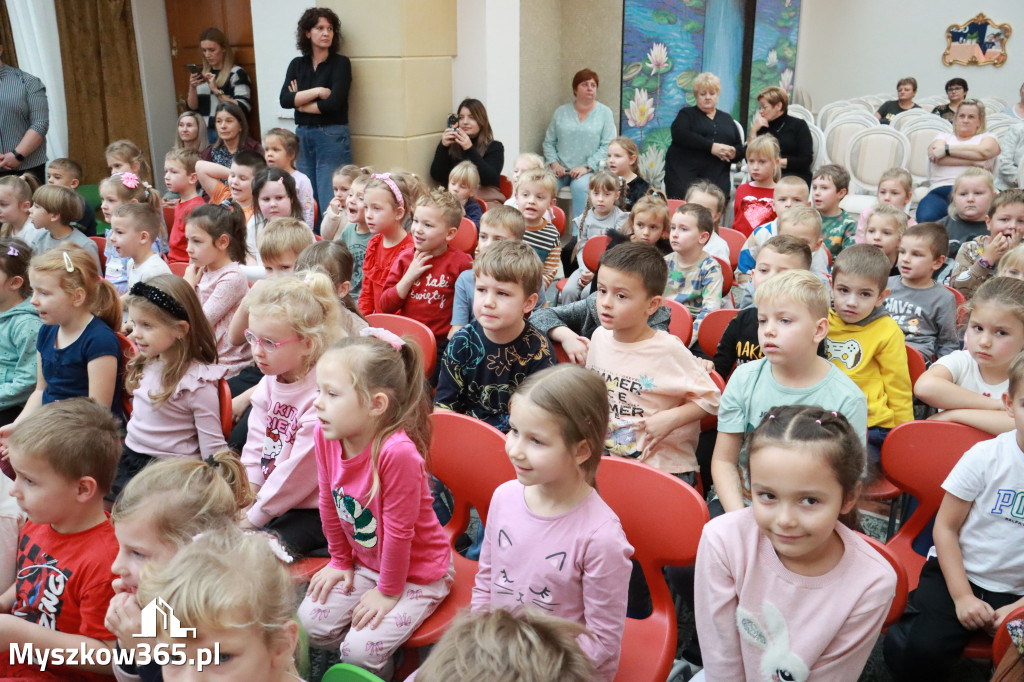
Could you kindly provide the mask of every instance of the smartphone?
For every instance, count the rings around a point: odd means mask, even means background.
[[[449,128],[455,128],[458,124],[458,118],[454,113],[449,115],[447,122]]]
[[[186,66],[190,73],[195,74],[200,74],[202,70],[200,66],[196,64],[187,64]]]

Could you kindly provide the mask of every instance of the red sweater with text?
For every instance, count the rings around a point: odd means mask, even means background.
[[[451,327],[452,311],[456,280],[462,272],[473,267],[470,255],[449,247],[445,252],[430,259],[430,270],[419,278],[412,286],[407,297],[403,299],[399,296],[396,286],[409,268],[415,253],[413,249],[406,250],[395,260],[380,298],[379,312],[400,314],[423,323],[431,329],[439,341],[446,339]]]

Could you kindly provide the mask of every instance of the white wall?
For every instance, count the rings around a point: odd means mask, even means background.
[[[157,186],[163,189],[163,159],[166,151],[172,147],[176,139],[177,108],[175,103],[172,65],[164,0],[132,0],[132,11],[150,147],[149,153]]]
[[[519,119],[520,97],[519,86],[519,0],[458,0],[457,8],[458,24],[458,53],[453,62],[452,110],[463,98],[472,97],[479,99],[485,104],[495,138],[503,144],[505,151],[505,174],[509,176],[519,149]]]
[[[311,2],[281,2],[277,0],[251,0],[251,10],[255,51],[256,80],[259,85],[258,95],[261,125],[264,131],[277,126],[294,130],[294,110],[284,109],[279,105],[279,95],[289,63],[300,54],[295,45],[295,31],[299,19],[306,8],[317,3]]]
[[[895,93],[896,82],[901,77],[914,76],[919,84],[919,96],[943,95],[944,83],[950,78],[961,77],[967,80],[973,97],[999,96],[1009,101],[1016,101],[1024,72],[1024,3],[1019,0],[988,0],[983,6],[949,0],[861,0],[855,2],[838,2],[834,0],[802,0],[795,85],[810,92],[815,110],[834,100],[886,92]],[[1008,61],[1001,67],[984,66],[942,65],[941,56],[946,46],[945,32],[948,25],[964,23],[980,11],[995,23],[1008,23],[1015,30],[1007,42]]]

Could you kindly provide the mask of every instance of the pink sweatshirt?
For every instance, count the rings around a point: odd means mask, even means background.
[[[788,679],[809,679],[856,682],[877,639],[895,593],[896,576],[888,562],[863,539],[837,521],[836,529],[844,544],[844,556],[830,572],[814,578],[798,575],[785,568],[767,537],[756,524],[752,507],[717,517],[704,527],[696,561],[695,610],[699,638],[713,645],[701,648],[707,680],[771,679],[775,670],[787,670],[794,675]]]
[[[266,525],[270,520],[294,508],[317,508],[317,467],[314,452],[313,429],[319,423],[313,403],[317,394],[315,372],[311,371],[304,378],[292,383],[281,383],[276,376],[265,376],[257,385],[252,396],[246,443],[241,458],[251,482],[261,486],[256,501],[247,514],[249,521],[256,526]]]
[[[472,598],[472,610],[479,611],[500,607],[528,606],[576,622],[586,627],[590,634],[579,637],[580,646],[594,664],[599,675],[594,679],[610,682],[615,676],[619,663],[633,548],[627,541],[617,516],[595,491],[573,509],[561,515],[549,517],[539,516],[530,511],[524,498],[525,486],[514,479],[499,486],[491,500]]]
[[[423,458],[404,431],[399,431],[386,439],[382,445],[377,464],[380,486],[372,500],[368,500],[373,482],[371,446],[347,459],[340,441],[326,440],[317,421],[314,432],[317,470],[319,475],[319,502],[321,519],[331,558],[330,567],[348,571],[357,563],[380,574],[378,589],[383,595],[400,595],[407,583],[425,585],[440,579],[448,570],[451,560],[451,549],[434,511]]]
[[[241,301],[249,291],[248,281],[240,265],[232,261],[218,270],[204,273],[195,287],[203,309],[213,329],[217,344],[218,362],[227,368],[228,378],[235,376],[246,366],[253,363],[249,344],[245,343],[239,346],[232,345],[228,338],[230,322]]]
[[[161,391],[164,363],[155,360],[145,367],[140,383],[133,393],[133,411],[127,425],[126,446],[137,453],[158,457],[175,457],[179,456],[206,457],[226,447],[220,417],[219,382],[227,370],[222,366],[194,362],[179,381],[175,390],[165,402],[155,405],[149,395]]]

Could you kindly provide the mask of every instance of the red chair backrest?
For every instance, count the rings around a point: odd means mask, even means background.
[[[682,340],[684,344],[688,347],[692,339],[693,329],[693,319],[691,314],[685,306],[672,299],[664,298],[661,305],[669,309],[671,316],[668,331]]]
[[[906,607],[909,589],[908,573],[895,553],[888,546],[869,536],[858,533],[861,537],[889,562],[896,573],[897,579],[896,591],[889,611],[883,624],[884,627],[888,627],[900,619]]]
[[[427,377],[432,376],[436,363],[437,344],[434,334],[425,324],[407,317],[392,314],[374,313],[365,317],[371,327],[384,328],[400,336],[410,336],[420,347],[423,354],[424,370]]]
[[[169,207],[165,205],[162,210],[163,218],[168,234],[169,234],[173,225],[174,219],[175,210],[173,206]]]
[[[229,385],[226,379],[222,378],[219,382],[218,388],[219,392],[219,403],[222,429],[225,440],[229,439],[234,425],[232,406],[232,397]]]
[[[905,344],[908,362],[908,368],[911,381],[913,387],[920,376],[926,371],[927,367],[926,360],[921,352],[909,344]]]
[[[698,331],[698,344],[705,355],[709,358],[713,358],[715,354],[724,331],[733,318],[738,314],[739,310],[732,308],[724,308],[709,312],[701,321]]]
[[[510,199],[513,196],[514,188],[508,177],[502,174],[499,179],[499,188],[506,200]]]
[[[945,288],[951,292],[954,296],[957,309],[956,320],[957,324],[960,325],[966,324],[968,320],[968,315],[964,307],[967,302],[967,300],[964,294],[951,286],[945,285]]]
[[[700,419],[700,427],[702,431],[707,431],[717,427],[717,414],[709,414]],[[721,393],[724,391],[726,383],[724,379],[717,371],[711,370],[709,375]]]
[[[558,230],[560,235],[564,235],[566,227],[566,217],[564,211],[556,205],[552,204],[551,208],[553,215],[553,223]]]
[[[992,657],[994,665],[998,666],[1008,649],[1012,643],[1006,624],[1012,621],[1024,618],[1024,605],[1014,610],[998,625],[993,643]]]
[[[481,207],[481,211],[482,213],[487,211],[488,207],[486,202],[478,198],[473,197],[475,198],[472,199]]]
[[[918,506],[887,544],[899,556],[907,571],[910,589],[915,589],[925,559],[913,550],[912,543],[936,514],[944,495],[941,484],[963,454],[978,442],[992,438],[990,434],[969,426],[952,422],[928,421],[911,421],[898,425],[886,437],[881,453],[881,463],[887,479],[918,501]]]
[[[499,485],[516,477],[514,468],[505,452],[505,435],[489,424],[465,415],[441,411],[431,415],[433,430],[430,451],[430,471],[452,491],[454,506],[452,520],[445,528],[452,542],[463,533],[469,522],[471,506],[475,508],[485,524],[490,501],[494,491]]]
[[[727,242],[730,252],[730,264],[735,269],[738,264],[739,255],[747,239],[740,231],[727,227],[718,227],[718,233],[720,237]]]
[[[449,245],[456,250],[472,255],[476,247],[478,236],[477,228],[471,219],[463,217],[458,228],[456,235]]]
[[[169,262],[168,266],[172,273],[180,277],[183,277],[188,267],[189,263],[185,262]]]
[[[105,237],[93,236],[90,238],[97,246],[101,272],[100,271],[101,277],[105,271],[106,260],[105,249],[106,241]]]
[[[674,214],[678,208],[686,203],[684,200],[672,199],[668,199],[667,202],[670,214]]]
[[[600,235],[589,238],[586,242],[583,249],[582,256],[584,264],[591,272],[595,272],[599,264],[601,255],[605,252],[611,240],[607,235]]]
[[[718,263],[722,271],[723,279],[723,284],[722,295],[728,304],[732,304],[731,293],[733,286],[734,275],[729,263],[722,259],[716,256],[712,256]],[[703,319],[701,323],[703,324]]]

